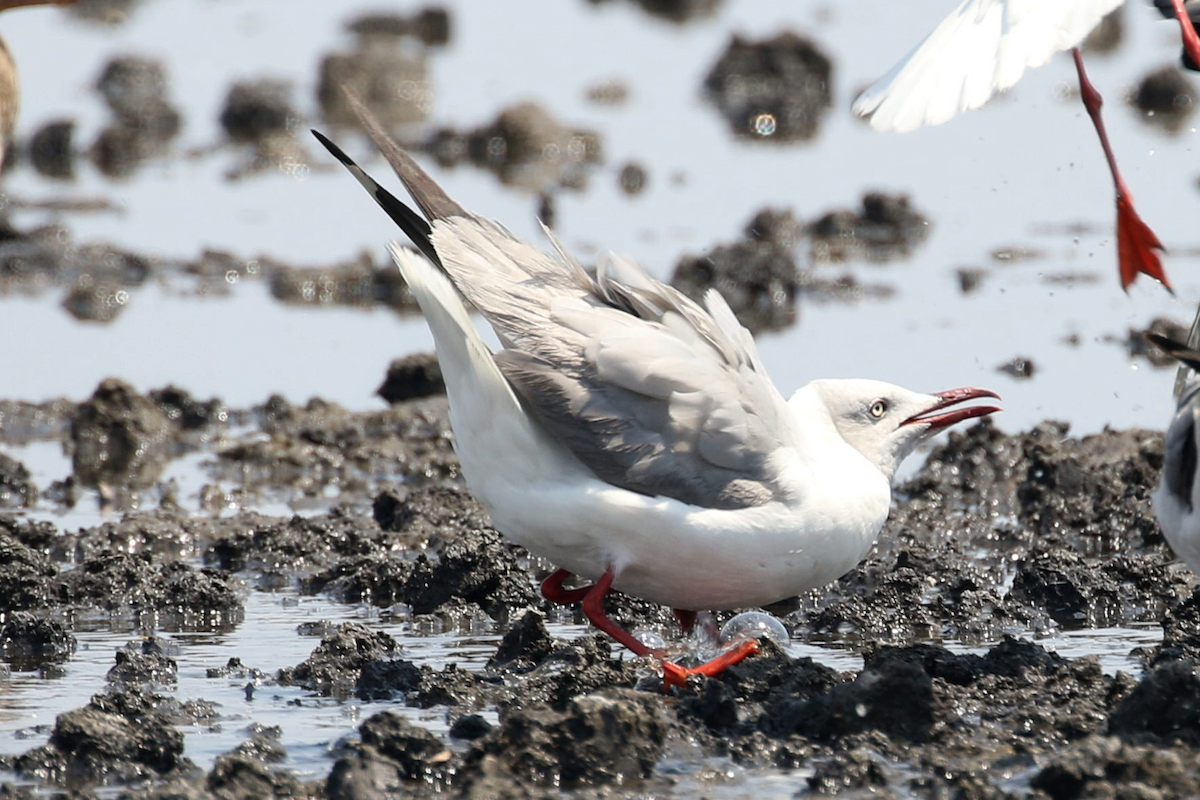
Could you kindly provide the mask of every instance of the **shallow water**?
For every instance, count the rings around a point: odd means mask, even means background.
[[[1162,314],[1189,322],[1200,288],[1195,158],[1200,139],[1193,123],[1173,138],[1144,123],[1119,99],[1138,76],[1177,56],[1176,30],[1138,3],[1125,10],[1125,42],[1116,54],[1090,59],[1091,77],[1109,97],[1107,123],[1142,213],[1172,250],[1165,263],[1177,286],[1177,299],[1144,279],[1126,296],[1117,288],[1109,180],[1089,123],[1070,91],[1074,72],[1066,56],[1031,74],[1007,97],[940,128],[903,136],[876,135],[848,114],[853,94],[916,42],[945,10],[946,0],[857,4],[727,2],[716,16],[679,27],[647,18],[631,4],[594,5],[560,0],[511,4],[448,2],[455,23],[451,46],[431,55],[434,123],[466,127],[487,123],[506,104],[533,97],[568,125],[601,132],[607,160],[586,191],[558,197],[558,234],[584,258],[603,247],[631,255],[663,277],[680,257],[733,239],[756,209],[783,205],[808,219],[833,207],[854,206],[867,188],[909,192],[934,227],[913,257],[883,267],[855,261],[844,268],[866,281],[895,285],[896,298],[850,305],[803,303],[797,327],[759,338],[763,358],[784,391],[817,376],[870,376],[923,388],[984,384],[1005,395],[1001,427],[1018,431],[1046,418],[1068,419],[1076,432],[1166,424],[1173,373],[1130,361],[1116,338]],[[68,22],[51,8],[5,14],[2,27],[25,80],[22,135],[61,114],[76,118],[85,144],[99,128],[104,112],[90,85],[109,56],[131,51],[163,58],[171,77],[170,95],[187,116],[176,154],[114,184],[84,165],[77,183],[53,184],[23,166],[4,178],[10,200],[107,197],[120,213],[16,212],[19,224],[60,220],[78,242],[103,238],[137,251],[189,260],[207,246],[317,266],[381,248],[394,233],[353,182],[310,145],[314,169],[225,181],[236,153],[183,158],[182,151],[218,142],[217,113],[230,80],[266,74],[291,79],[301,109],[315,116],[314,87],[319,54],[348,42],[339,25],[372,5],[254,1],[158,0],[139,6],[128,24],[111,30]],[[34,297],[0,296],[0,394],[16,399],[85,398],[105,376],[118,375],[144,390],[170,383],[242,408],[277,392],[297,402],[316,395],[355,409],[378,407],[373,393],[392,357],[431,348],[423,322],[385,310],[299,309],[273,301],[261,280],[231,285],[227,296],[197,297],[184,286],[146,285],[112,325],[78,323],[59,307],[59,289]],[[204,677],[232,655],[267,672],[302,662],[318,641],[295,634],[302,621],[359,619],[390,632],[417,663],[481,667],[500,634],[416,636],[364,609],[310,597],[250,592],[243,621],[221,633],[165,632],[179,645],[176,696],[219,703],[219,726],[187,729],[187,756],[204,766],[242,740],[249,723],[282,726],[291,768],[311,777],[328,772],[331,745],[382,706],[315,698],[296,688],[262,687],[248,700],[243,683]],[[731,34],[764,35],[789,27],[812,35],[835,61],[835,102],[816,141],[798,146],[737,142],[700,95],[701,80]],[[15,672],[0,695],[0,753],[20,752],[43,742],[56,713],[82,705],[101,688],[115,650],[138,634],[126,622],[77,632],[80,648],[60,679]],[[433,172],[454,198],[536,239],[535,200],[472,168]],[[685,758],[665,760],[660,770],[686,769],[696,788],[716,797],[792,796],[804,774],[747,773],[726,763],[698,764]],[[1072,631],[1039,641],[1065,656],[1098,655],[1106,671],[1138,671],[1128,651],[1160,640],[1158,628]],[[30,467],[39,486],[66,476],[71,466],[56,444],[38,443],[5,450]],[[183,505],[197,511],[204,455],[171,466]],[[862,667],[852,651],[794,641],[792,650],[843,671]],[[614,109],[586,102],[586,87],[612,77],[629,84],[631,99]],[[650,187],[634,199],[618,191],[616,172],[629,159],[648,167]],[[35,511],[67,530],[100,521],[93,505],[84,502],[69,514]],[[994,370],[1017,355],[1032,356],[1039,370],[1032,380],[1016,381]],[[977,293],[961,296],[954,270],[968,265],[992,270]],[[404,712],[441,734],[447,729],[445,710]],[[1040,257],[1015,262],[993,254],[1013,247],[1038,251]],[[554,624],[555,636],[579,635],[583,626]],[[1047,283],[1065,272],[1099,279]],[[366,154],[363,143],[343,133],[352,154]],[[264,513],[292,513],[282,505],[262,504]]]
[[[207,770],[216,757],[248,739],[250,725],[279,726],[288,753],[286,766],[309,778],[326,774],[331,764],[331,752],[338,739],[354,734],[364,719],[387,707],[445,737],[456,713],[443,708],[409,709],[401,702],[370,702],[317,697],[298,687],[258,684],[248,695],[246,678],[208,678],[205,670],[224,666],[231,656],[239,658],[245,666],[269,673],[301,663],[321,639],[297,634],[297,627],[306,623],[356,621],[390,634],[402,645],[402,657],[439,670],[452,663],[470,671],[482,669],[502,638],[498,632],[464,634],[451,631],[430,636],[414,630],[411,623],[381,620],[379,609],[335,603],[325,598],[278,592],[251,591],[246,599],[244,619],[226,629],[200,632],[178,631],[166,626],[156,633],[168,641],[178,668],[178,683],[158,688],[182,701],[201,698],[213,703],[219,718],[210,726],[180,726],[186,737],[186,755]],[[78,649],[61,676],[47,679],[30,672],[11,672],[0,693],[0,754],[22,752],[45,743],[57,714],[82,706],[102,688],[116,652],[148,631],[148,626],[120,617],[109,621],[93,620],[76,628]],[[1037,640],[1040,645],[1065,657],[1097,655],[1106,674],[1123,671],[1140,676],[1140,664],[1128,654],[1131,648],[1161,642],[1161,630],[1156,627],[1070,631]],[[862,657],[845,649],[793,641],[787,648],[792,657],[807,657],[837,671],[861,670]],[[571,639],[589,632],[587,625],[549,621],[546,628],[556,637]],[[765,780],[770,786],[777,778],[766,776],[744,783],[754,773],[728,763],[723,766],[738,775],[736,793]],[[966,647],[949,640],[942,645],[957,653],[985,653],[993,643]],[[686,767],[668,756],[659,769],[671,774]],[[702,770],[703,766],[690,761],[685,770]],[[713,796],[733,798],[746,795],[719,793]],[[494,712],[485,711],[484,716],[494,723]]]

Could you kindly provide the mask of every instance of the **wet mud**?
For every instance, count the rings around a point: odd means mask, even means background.
[[[552,567],[504,540],[461,484],[449,436],[444,396],[398,399],[385,411],[354,414],[317,401],[299,408],[276,399],[254,409],[232,410],[174,388],[142,396],[110,380],[87,402],[6,408],[4,433],[84,448],[104,429],[112,446],[167,459],[196,448],[213,454],[206,469],[230,497],[277,491],[302,496],[336,486],[341,500],[333,511],[290,518],[237,510],[198,516],[148,502],[147,471],[116,450],[102,479],[84,459],[75,464],[81,502],[141,503],[100,525],[71,532],[8,514],[0,517],[3,656],[12,670],[51,670],[73,658],[72,614],[98,609],[139,618],[217,620],[236,625],[247,593],[287,587],[379,608],[380,619],[427,632],[495,630],[503,634],[485,665],[435,665],[411,658],[400,641],[374,625],[311,623],[296,632],[316,642],[301,664],[213,663],[208,677],[246,679],[252,692],[293,685],[317,696],[364,704],[359,733],[336,746],[326,776],[301,780],[280,764],[288,743],[260,730],[205,773],[183,755],[181,726],[220,724],[221,711],[203,699],[173,697],[176,669],[170,639],[144,638],[115,653],[106,688],[86,706],[59,716],[46,744],[3,762],[24,782],[87,791],[115,784],[144,797],[288,796],[369,797],[385,791],[432,797],[671,796],[683,786],[721,784],[696,764],[713,759],[750,772],[794,770],[797,791],[929,797],[1093,797],[1098,788],[1146,787],[1167,796],[1194,791],[1200,728],[1200,594],[1164,542],[1147,503],[1162,461],[1161,434],[1133,429],[1075,438],[1058,422],[1011,436],[984,422],[944,440],[914,476],[896,487],[893,512],[871,556],[835,584],[772,607],[797,640],[861,654],[863,667],[842,672],[764,641],[761,652],[715,679],[697,678],[665,695],[653,664],[629,657],[598,632],[563,640],[549,623],[574,614],[543,601],[536,588]],[[1058,631],[1162,624],[1164,643],[1130,656],[1145,672],[1106,674],[1095,657],[1062,658],[1038,642]],[[624,626],[681,641],[667,610],[616,594],[608,610]],[[444,714],[447,734],[432,733],[396,711],[407,707]]]
[[[783,143],[809,141],[817,135],[824,114],[832,104],[831,79],[832,63],[813,40],[791,32],[784,32],[768,39],[751,40],[735,35],[705,78],[703,86],[706,95],[725,119],[732,134],[744,138]]]
[[[1165,66],[1144,76],[1137,86],[1131,99],[1133,104],[1143,115],[1145,120],[1170,133],[1179,133],[1194,112],[1198,96],[1191,80],[1176,66]]]
[[[442,167],[449,168],[468,163],[493,172],[503,184],[540,194],[564,188],[577,190],[586,187],[590,172],[603,160],[603,144],[599,135],[592,131],[570,127],[556,118],[549,110],[534,102],[521,102],[503,109],[492,122],[464,131],[446,128],[436,131],[422,146]]]

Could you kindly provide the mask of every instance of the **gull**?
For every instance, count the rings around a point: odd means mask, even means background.
[[[1082,100],[1096,130],[1114,182],[1117,211],[1118,266],[1121,285],[1126,291],[1139,274],[1146,274],[1172,291],[1157,252],[1164,249],[1157,236],[1135,211],[1132,196],[1119,171],[1101,115],[1102,97],[1087,77],[1078,45],[1093,28],[1124,0],[964,0],[918,46],[857,97],[852,107],[854,114],[869,118],[870,126],[879,131],[907,132],[923,126],[943,124],[961,111],[982,107],[993,95],[1014,85],[1028,67],[1042,66],[1056,53],[1071,48],[1079,80]],[[1186,50],[1194,60],[1200,61],[1200,42],[1181,0],[1163,0],[1171,5],[1181,26]]]
[[[998,394],[974,387],[924,394],[875,380],[816,380],[785,400],[770,380],[750,334],[715,290],[697,303],[623,258],[603,256],[593,278],[545,228],[554,250],[547,252],[526,243],[493,221],[472,214],[450,198],[351,95],[351,105],[421,211],[420,215],[385,190],[318,131],[316,137],[361,183],[425,257],[393,244],[390,249],[432,332],[447,390],[455,446],[468,487],[487,508],[497,531],[559,567],[540,586],[546,599],[564,604],[580,602],[588,620],[636,654],[662,660],[665,686],[683,684],[691,674],[713,675],[757,649],[754,640],[744,641],[707,663],[690,669],[670,661],[607,618],[604,597],[614,589],[673,609],[686,631],[700,612],[762,606],[827,584],[853,568],[869,551],[890,510],[890,477],[918,444],[951,425],[1000,410],[990,405],[958,406],[965,401]],[[489,322],[501,346],[493,353],[468,318],[467,301]],[[572,574],[593,582],[582,588],[565,588]]]
[[[1200,312],[1186,344],[1154,333],[1145,334],[1149,341],[1181,363],[1175,392],[1178,407],[1165,434],[1162,477],[1151,498],[1152,508],[1164,534],[1176,554],[1195,572],[1200,573],[1200,485],[1197,481],[1197,467],[1200,460],[1200,367],[1200,350],[1196,350],[1200,335]]]

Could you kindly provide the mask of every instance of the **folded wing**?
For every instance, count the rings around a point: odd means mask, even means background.
[[[496,223],[471,215],[451,200],[407,154],[393,143],[361,104],[353,102],[368,131],[430,221],[432,234],[422,243],[423,230],[395,207],[402,204],[368,178],[360,180],[424,252],[431,244],[438,263],[458,289],[492,325],[503,347],[494,358],[533,418],[599,477],[614,485],[649,496],[663,496],[708,508],[741,508],[769,502],[781,496],[780,465],[798,451],[798,430],[785,402],[765,372],[752,339],[717,292],[708,293],[703,307],[629,262],[613,258],[602,262],[595,279],[558,246],[549,254],[521,240]]]

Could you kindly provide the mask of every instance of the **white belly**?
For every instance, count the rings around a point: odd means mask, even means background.
[[[645,497],[591,479],[586,486],[572,479],[528,492],[496,475],[478,482],[474,489],[491,512],[497,529],[534,553],[575,574],[594,581],[609,568],[615,570],[614,589],[654,602],[680,609],[717,610],[762,606],[827,584],[853,568],[869,550],[887,516],[891,493],[879,472],[875,491],[857,492],[854,505],[816,501],[796,509],[777,503],[741,510],[700,509],[671,499]]]
[[[803,474],[791,476],[792,484],[804,487],[802,499],[737,510],[704,509],[667,498],[645,496],[604,483],[558,443],[546,435],[517,408],[494,399],[489,403],[478,402],[486,395],[451,392],[451,417],[460,459],[469,488],[488,509],[499,532],[560,567],[593,581],[612,568],[615,589],[657,603],[688,610],[720,610],[765,605],[829,583],[848,571],[865,556],[886,519],[890,504],[890,486],[882,473],[848,445],[830,449],[819,465],[795,467]],[[456,404],[456,397],[473,399],[465,407]]]

